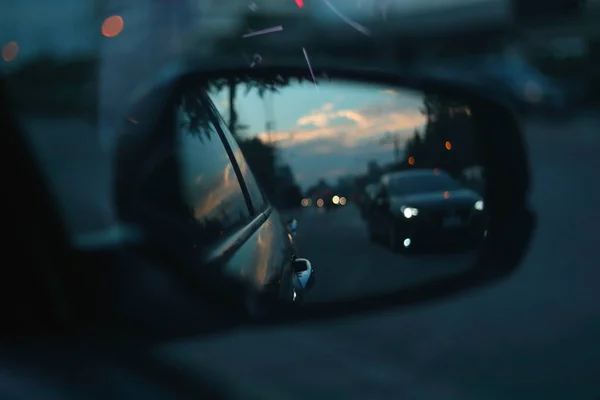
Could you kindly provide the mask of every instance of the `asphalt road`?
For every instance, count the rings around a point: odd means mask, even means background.
[[[475,256],[474,251],[430,252],[422,252],[411,254],[395,254],[385,244],[369,242],[366,227],[355,204],[350,203],[343,207],[326,213],[322,208],[307,208],[298,210],[297,217],[299,224],[296,241],[299,256],[308,258],[314,267],[318,280],[312,291],[307,294],[306,301],[318,302],[347,297],[353,297],[365,294],[373,294],[397,289],[438,277],[461,272],[473,264]]]

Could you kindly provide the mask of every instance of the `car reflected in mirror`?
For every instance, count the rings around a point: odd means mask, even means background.
[[[382,175],[380,189],[375,202],[367,211],[367,229],[370,241],[384,240],[393,252],[440,246],[453,247],[465,246],[478,248],[484,237],[487,223],[482,196],[461,184],[444,171],[433,169],[413,169]]]

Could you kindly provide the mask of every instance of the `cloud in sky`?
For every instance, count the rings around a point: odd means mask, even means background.
[[[254,134],[263,140],[276,142],[282,160],[291,166],[297,178],[304,187],[322,178],[331,179],[340,176],[365,172],[367,163],[371,160],[387,163],[393,161],[393,144],[381,142],[389,134],[400,135],[400,146],[413,135],[414,130],[425,124],[425,117],[420,113],[423,94],[363,84],[332,83],[319,86],[319,92],[310,84],[283,88],[269,100],[260,99],[257,95],[240,96],[235,100],[241,123],[249,125]],[[272,118],[280,129],[268,133],[263,130],[266,118]],[[220,95],[215,101],[222,114],[228,115]],[[272,117],[267,115],[265,101],[271,101]]]
[[[311,111],[297,119],[295,124],[291,129],[268,133],[262,132],[257,135],[262,139],[276,141],[281,147],[293,147],[309,142],[317,142],[327,139],[336,141],[338,146],[342,145],[346,147],[356,147],[371,140],[379,140],[386,132],[405,134],[408,139],[414,130],[425,123],[425,119],[418,109],[405,109],[399,108],[397,102],[393,100],[389,101],[384,100],[378,103],[370,104],[356,108],[337,108],[331,103],[325,103],[321,108]]]

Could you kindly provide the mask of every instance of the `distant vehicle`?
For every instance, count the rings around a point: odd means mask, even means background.
[[[367,219],[368,232],[371,240],[385,239],[393,251],[412,248],[419,245],[430,246],[447,244],[452,245],[478,245],[486,233],[486,217],[483,198],[473,191],[464,187],[445,172],[437,170],[427,170],[423,169],[386,174],[382,176],[379,190],[368,212]]]

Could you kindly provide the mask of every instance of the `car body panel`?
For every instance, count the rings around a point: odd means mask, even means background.
[[[214,123],[230,151],[230,162],[238,167],[238,179],[249,195],[250,209],[260,215],[261,224],[257,226],[255,230],[237,249],[227,260],[224,265],[224,272],[230,275],[235,276],[252,285],[260,291],[273,291],[277,295],[291,298],[293,290],[293,275],[291,269],[291,262],[293,250],[280,214],[273,208],[269,204],[250,169],[235,139],[228,129],[211,100],[206,95],[205,100],[210,105]]]
[[[227,260],[224,265],[224,271],[231,276],[235,276],[253,285],[259,290],[268,286],[281,287],[283,292],[289,291],[292,283],[291,276],[291,262],[292,256],[291,245],[284,226],[281,222],[281,217],[276,210],[272,209],[269,213],[264,215],[264,221],[237,249]]]

